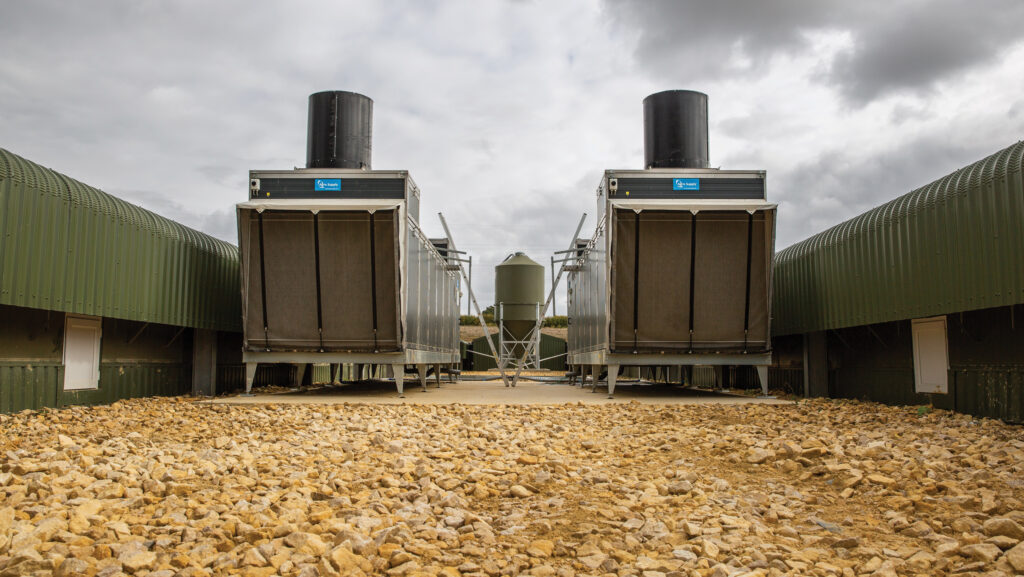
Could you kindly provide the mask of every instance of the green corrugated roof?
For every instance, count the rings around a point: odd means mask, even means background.
[[[241,331],[238,255],[237,247],[141,208],[0,148],[0,269],[0,304],[19,306],[183,326],[235,331]]]
[[[1021,167],[1024,156],[1024,142],[1020,142],[889,202],[776,253],[774,264],[773,303],[773,333],[783,335],[816,331],[1024,303],[1024,225],[1024,184]]]

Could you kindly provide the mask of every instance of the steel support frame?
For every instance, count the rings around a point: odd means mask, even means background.
[[[571,257],[560,259],[561,265],[553,282],[551,288],[538,316],[536,323],[526,338],[531,338],[536,334],[538,339],[540,334],[544,316],[551,304],[555,296],[558,285],[566,269],[568,261],[576,262],[577,259]],[[576,241],[587,217],[585,212],[581,218],[575,231],[572,238],[569,249],[555,253],[557,254],[576,252]],[[529,349],[523,351],[512,379],[512,388],[517,385],[526,358],[529,352]]]
[[[425,375],[427,365],[449,364],[458,362],[458,353],[450,353],[412,349],[408,349],[402,352],[386,353],[307,352],[265,352],[243,351],[243,361],[246,367],[245,395],[250,395],[257,368],[260,363],[297,364],[300,368],[300,374],[307,364],[342,364],[346,363],[359,364],[391,365],[395,376],[395,384],[400,397],[404,397],[404,377],[406,365],[422,366]]]
[[[609,399],[613,395],[619,366],[688,366],[701,365],[724,366],[754,366],[757,371],[763,396],[768,396],[768,366],[772,364],[771,353],[741,354],[743,353],[723,354],[680,353],[672,354],[638,353],[613,353],[606,350],[597,350],[583,353],[570,353],[567,360],[573,365],[591,367],[593,385],[596,389],[597,379],[601,365],[608,368],[608,379]]]
[[[463,262],[472,262],[459,258],[464,252],[457,250],[443,213],[437,213],[449,245],[450,252],[455,255],[457,264],[455,266],[463,278],[466,282],[466,287],[469,300],[474,308],[481,327],[483,328],[485,339],[493,356],[502,379],[506,387],[514,387],[514,382],[510,382],[502,364],[499,361],[500,356],[497,348],[491,335],[487,329],[487,325],[472,289],[471,282]]]
[[[499,309],[499,355],[498,364],[504,367],[519,368],[519,360],[514,355],[517,347],[521,346],[524,350],[529,351],[524,360],[525,364],[524,369],[540,369],[540,347],[541,333],[535,330],[531,331],[524,339],[517,339],[504,326],[504,318],[503,303],[498,303]],[[536,303],[534,320],[542,322],[540,315],[540,303]]]

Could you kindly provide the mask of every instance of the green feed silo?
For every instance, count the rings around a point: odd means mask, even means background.
[[[539,307],[543,305],[545,298],[545,268],[520,252],[516,252],[495,267],[495,320],[503,326],[504,330],[502,341],[507,345],[511,341],[524,341],[535,324]],[[502,346],[502,358],[510,353],[517,359],[523,355],[521,346]]]

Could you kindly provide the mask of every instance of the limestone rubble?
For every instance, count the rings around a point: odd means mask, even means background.
[[[339,405],[237,406],[200,404],[187,399],[142,399],[101,406],[0,416],[0,575],[284,576],[387,575],[495,576],[516,575],[711,576],[1014,575],[1024,573],[1024,434],[1020,427],[961,415],[846,401],[804,401],[790,405],[658,405],[626,404],[545,406]]]

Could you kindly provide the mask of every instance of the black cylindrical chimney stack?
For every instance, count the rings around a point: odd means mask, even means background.
[[[370,98],[357,93],[341,91],[325,91],[310,95],[307,140],[307,168],[340,168],[371,169],[372,116],[373,102]]]
[[[709,164],[708,148],[707,95],[696,91],[680,90],[669,90],[650,95],[643,100],[644,112],[645,168],[707,168]]]

